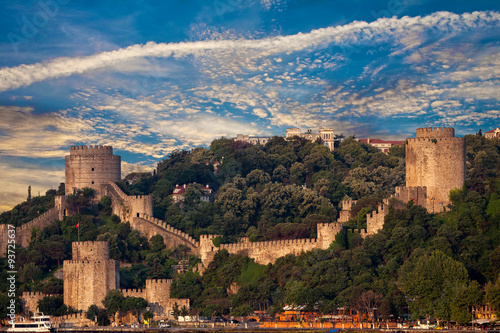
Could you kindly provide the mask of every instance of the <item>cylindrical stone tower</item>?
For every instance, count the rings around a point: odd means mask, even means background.
[[[109,181],[119,181],[121,178],[121,157],[113,154],[113,148],[110,146],[73,146],[70,150],[70,155],[65,157],[65,189],[66,195],[75,193],[73,191],[88,187],[95,189],[99,195],[101,185]]]
[[[466,170],[465,167],[465,139],[454,137],[454,128],[430,128],[420,128],[416,130],[417,136],[416,138],[407,139],[406,152],[406,187],[426,187],[426,201],[428,210],[434,212],[442,211],[449,202],[449,194],[452,189],[462,188],[465,181]]]

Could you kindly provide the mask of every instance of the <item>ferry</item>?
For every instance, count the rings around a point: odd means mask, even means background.
[[[52,324],[50,316],[41,314],[35,315],[31,317],[32,321],[24,321],[24,320],[17,322],[13,322],[11,327],[6,331],[9,332],[23,333],[34,332],[39,332],[46,333],[51,332],[52,328]]]

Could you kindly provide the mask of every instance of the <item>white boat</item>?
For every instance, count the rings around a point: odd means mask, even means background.
[[[24,319],[20,321],[14,321],[11,327],[6,331],[9,332],[25,333],[30,332],[44,332],[42,333],[50,332],[52,328],[52,324],[50,316],[41,314],[35,315],[30,318],[33,320],[28,321],[24,321]]]

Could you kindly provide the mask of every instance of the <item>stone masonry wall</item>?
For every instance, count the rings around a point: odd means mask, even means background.
[[[33,220],[16,228],[16,244],[23,246],[21,247],[27,248],[31,239],[31,233],[34,228],[42,229],[52,224],[55,220],[59,218],[59,210],[55,207],[50,209],[46,212]]]
[[[0,224],[0,257],[4,257],[6,256],[8,241],[8,225],[6,224]]]
[[[366,215],[367,221],[367,225],[366,236],[370,236],[375,234],[380,230],[382,229],[384,224],[385,218],[387,215],[389,211],[389,207],[387,204],[383,203],[384,204],[379,205],[376,211],[374,211]]]
[[[111,259],[109,259],[109,244],[106,242],[74,242],[73,247],[76,258],[84,258],[84,260],[65,260],[63,265],[64,299],[64,304],[71,306],[79,310],[87,310],[90,305],[95,304],[102,307],[102,301],[109,291],[119,287],[119,261]]]
[[[48,294],[44,294],[41,292],[23,292],[21,298],[21,303],[24,308],[25,309],[34,313],[37,310],[38,306],[38,301],[42,299],[46,296],[59,296],[61,295]]]
[[[113,155],[113,149],[109,146],[75,146],[70,148],[70,155],[65,157],[65,179],[66,195],[71,194],[76,190],[88,187],[95,189],[99,198],[100,195],[100,185],[109,181],[119,181],[121,178],[121,157],[117,155]]]
[[[163,221],[146,215],[141,215],[141,218],[134,217],[131,222],[131,227],[136,230],[149,239],[153,236],[157,235],[161,235],[167,248],[171,248],[181,244],[188,246],[193,254],[199,254],[199,244],[189,235],[181,231],[174,228]]]
[[[155,317],[154,319],[169,317],[173,311],[174,304],[177,303],[179,307],[186,306],[189,310],[189,299],[176,299],[170,298],[170,292],[172,280],[162,279],[146,279],[146,289],[121,289],[122,292],[125,297],[141,297],[147,300],[150,310],[154,313]]]
[[[285,256],[289,254],[298,255],[303,252],[311,251],[315,249],[327,249],[331,243],[335,240],[335,235],[342,230],[342,223],[320,223],[317,225],[318,231],[318,239],[294,239],[270,241],[258,242],[243,242],[232,244],[222,244],[218,247],[214,246],[212,240],[218,235],[204,235],[200,236],[200,255],[204,266],[207,267],[212,260],[217,251],[224,249],[231,253],[247,256],[254,259],[256,263],[264,265],[275,262],[277,258]]]
[[[425,186],[409,187],[399,187],[399,186],[395,188],[395,193],[390,197],[401,201],[405,203],[412,201],[417,205],[424,207],[426,207],[427,203],[427,189]]]
[[[91,327],[95,326],[95,321],[86,318],[86,312],[78,313],[62,316],[56,316],[52,317],[53,327],[82,327],[86,326]]]
[[[132,223],[133,217],[138,217],[145,214],[149,216],[153,216],[153,197],[150,195],[141,195],[127,196],[113,181],[109,181],[106,183],[101,185],[101,194],[110,196],[112,200],[112,210],[114,214],[118,215],[123,222],[128,221]]]
[[[80,261],[100,261],[109,260],[110,256],[109,247],[109,243],[106,241],[84,241],[80,242],[72,242],[72,256],[73,260]]]
[[[425,186],[427,189],[427,200],[426,207],[431,212],[437,212],[442,211],[449,202],[449,194],[452,189],[462,188],[465,181],[465,138],[454,138],[454,130],[451,128],[427,128],[423,129],[417,129],[417,138],[413,138],[407,139],[406,152],[406,187],[421,187]]]
[[[353,203],[354,204],[358,201],[356,200],[347,199],[342,201],[342,210],[340,211],[340,215],[338,219],[337,218],[337,222],[343,223],[347,222],[350,218],[350,214]]]

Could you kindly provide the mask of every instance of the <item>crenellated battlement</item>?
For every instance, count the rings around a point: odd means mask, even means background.
[[[84,155],[82,154],[91,155],[113,155],[113,150],[112,146],[90,145],[88,146],[74,146],[70,147],[70,155]]]
[[[88,261],[86,260],[95,261],[105,261],[110,258],[109,247],[109,243],[105,241],[83,241],[81,242],[73,242],[72,245],[73,260],[82,261]]]
[[[458,143],[465,142],[465,138],[461,137],[440,137],[436,138],[422,137],[419,137],[415,138],[408,138],[407,140],[407,144],[409,145],[418,143],[421,144],[427,142],[431,142],[435,144],[440,143]]]
[[[31,221],[20,226],[16,228],[16,232],[21,232],[26,230],[30,230],[34,227],[37,227],[40,223],[45,221],[46,219],[51,220],[51,224],[58,216],[58,209],[54,207],[50,209],[46,212]]]
[[[348,229],[347,232],[353,234],[359,234],[363,236],[361,237],[365,237],[367,234],[367,230],[365,229]]]
[[[146,214],[140,214],[140,216],[138,219],[146,220],[147,221],[154,224],[160,228],[171,234],[175,235],[181,238],[187,242],[192,246],[190,247],[194,247],[196,243],[197,243],[195,239],[188,234],[181,231],[172,227],[172,226],[168,224],[164,221],[157,218],[152,217]]]
[[[417,138],[422,138],[426,137],[429,138],[437,138],[454,137],[454,128],[444,127],[429,127],[427,128],[417,128],[416,131]]]
[[[364,237],[375,234],[382,229],[385,221],[385,216],[387,216],[389,212],[389,207],[387,204],[383,203],[378,206],[376,210],[371,212],[366,215],[367,220],[367,224],[366,233],[363,233]]]
[[[150,285],[161,284],[170,284],[174,281],[171,279],[146,279],[146,286]]]
[[[56,296],[60,296],[62,295],[54,294],[45,294],[41,292],[31,291],[26,291],[22,293],[22,298],[32,297],[36,297],[40,296],[44,297],[48,296],[52,297]]]
[[[99,160],[106,161],[116,161],[120,162],[121,160],[121,156],[117,155],[111,155],[101,154],[103,155],[96,154],[90,155],[90,150],[89,153],[85,154],[72,155],[68,155],[64,158],[74,161],[75,160],[80,160],[84,159],[88,163]]]

